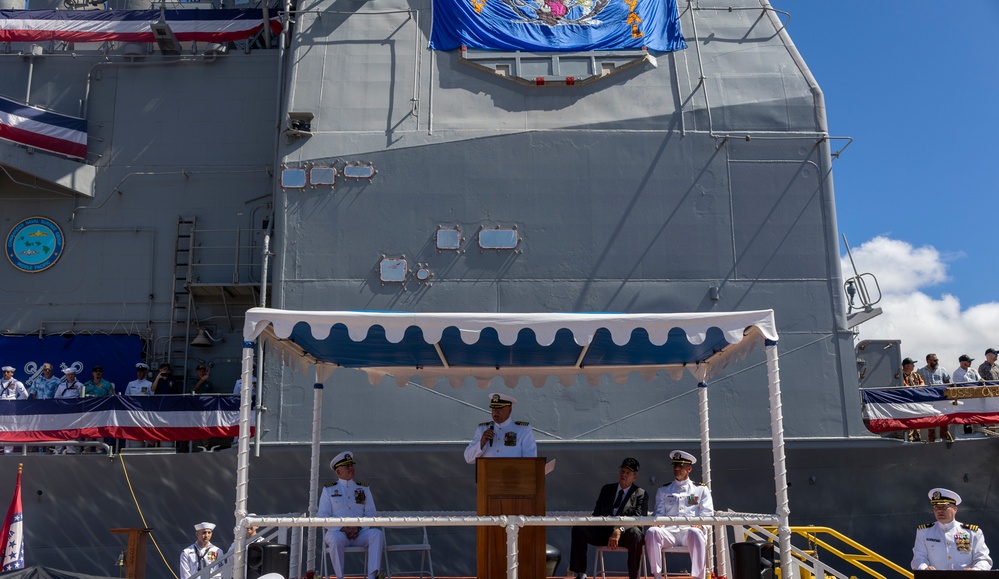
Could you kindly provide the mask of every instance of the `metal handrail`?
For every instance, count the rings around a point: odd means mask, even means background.
[[[907,579],[913,579],[913,573],[845,535],[829,527],[815,526],[791,526],[791,534],[803,536],[810,544],[824,549],[844,561],[860,569],[877,579],[886,579],[884,575],[872,569],[863,563],[880,563]],[[861,553],[848,553],[825,540],[819,538],[819,534],[826,534]],[[765,531],[771,535],[776,532],[776,527],[750,527]]]

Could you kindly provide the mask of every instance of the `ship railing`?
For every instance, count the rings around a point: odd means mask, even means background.
[[[188,282],[193,285],[259,285],[262,267],[261,249],[263,245],[263,239],[269,230],[244,228],[232,229],[204,229],[198,228],[192,232],[192,244],[189,269]]]
[[[578,525],[635,526],[678,525],[710,525],[728,527],[765,527],[779,524],[779,516],[775,514],[743,513],[729,512],[720,515],[695,517],[603,517],[564,512],[554,512],[544,516],[512,515],[490,516],[477,516],[470,512],[389,512],[382,516],[328,518],[297,516],[247,516],[238,523],[235,533],[240,538],[245,536],[245,528],[250,525],[299,528],[303,533],[305,529],[338,526],[408,527],[416,526],[433,527],[470,527],[497,526],[505,529],[507,538],[507,579],[517,579],[518,539],[520,529],[528,526],[569,527]],[[304,561],[308,572],[313,572],[317,569],[314,545],[304,545],[308,550],[307,557],[297,557],[298,564],[290,564],[290,577],[304,577],[301,565]],[[222,576],[227,579],[235,572],[240,576],[245,568],[245,558],[239,561],[241,554],[245,555],[244,540],[237,539],[236,552],[230,574]],[[301,552],[302,546],[292,549],[292,559]],[[722,558],[723,567],[718,574],[729,575]]]
[[[845,535],[829,527],[815,526],[791,526],[790,530],[792,534],[792,540],[796,536],[806,539],[807,549],[802,549],[792,544],[791,550],[794,575],[802,579],[833,577],[840,579],[850,579],[847,575],[833,568],[828,563],[819,560],[819,552],[823,551],[832,555],[837,559],[861,570],[868,576],[877,579],[886,579],[886,575],[870,567],[869,563],[882,565],[895,575],[909,579],[913,579],[913,573]],[[751,525],[741,529],[742,536],[747,540],[777,543],[776,527]],[[829,536],[824,539],[821,535]]]
[[[67,454],[92,454],[114,456],[115,452],[115,448],[99,440],[33,440],[29,442],[23,442],[15,441],[8,444],[3,444],[3,446],[21,447],[19,453],[24,456],[37,453],[44,454],[54,452],[57,447],[70,447],[78,450],[74,453],[64,453]],[[95,447],[100,450],[96,452],[84,450],[91,447]]]

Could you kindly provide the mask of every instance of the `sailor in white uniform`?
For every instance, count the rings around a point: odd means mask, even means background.
[[[474,464],[477,458],[512,457],[537,457],[537,446],[533,431],[527,422],[514,421],[510,419],[513,404],[517,402],[515,398],[504,394],[492,393],[489,404],[492,415],[492,421],[479,424],[469,444],[464,451],[464,457],[467,463]]]
[[[943,488],[933,488],[928,494],[936,521],[917,527],[911,566],[912,570],[992,570],[992,560],[982,532],[977,525],[961,523],[955,519],[962,498],[953,491]]]
[[[684,451],[675,450],[670,453],[675,480],[660,487],[656,494],[654,516],[710,516],[714,514],[713,503],[710,491],[707,486],[692,481],[688,478],[693,465],[697,460],[694,456]],[[662,548],[676,545],[687,546],[691,561],[691,576],[698,579],[705,579],[706,573],[705,559],[707,529],[700,525],[650,526],[645,533],[646,549],[651,570],[655,579],[662,579],[663,573]]]
[[[210,542],[215,524],[208,522],[202,522],[194,526],[195,530],[196,542],[183,550],[180,556],[179,569],[179,579],[185,579],[196,574],[209,567],[224,555],[222,550]]]
[[[125,395],[132,396],[149,396],[153,395],[152,384],[146,377],[149,367],[144,362],[140,362],[135,365],[137,377],[137,379],[129,382],[125,390]]]
[[[10,366],[2,366],[3,377],[0,381],[0,400],[21,400],[29,398],[28,392],[23,383],[17,380],[13,376],[16,368]],[[3,452],[7,454],[12,453],[14,449],[13,445],[4,446]]]
[[[346,451],[339,454],[331,461],[330,466],[336,473],[339,480],[326,486],[323,490],[320,498],[317,517],[373,517],[378,515],[371,492],[366,484],[359,483],[354,480],[355,462],[352,452]],[[327,528],[324,538],[337,579],[344,579],[344,548],[348,546],[367,546],[367,579],[376,579],[380,577],[379,566],[382,556],[384,541],[383,531],[379,528],[351,526],[335,526]]]

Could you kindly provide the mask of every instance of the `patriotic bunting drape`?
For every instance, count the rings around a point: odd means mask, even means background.
[[[929,387],[909,387],[869,390],[862,390],[863,413],[865,424],[871,432],[876,433],[943,426],[950,424],[999,424],[999,382],[987,382],[979,384],[933,386]]]
[[[222,396],[207,395],[203,396],[112,396],[75,399],[0,401],[0,442],[23,442],[73,440],[80,438],[113,438],[148,441],[178,441],[238,436],[238,429],[240,397],[229,395]]]

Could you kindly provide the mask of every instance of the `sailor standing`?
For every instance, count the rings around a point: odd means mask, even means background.
[[[912,570],[991,570],[992,560],[982,532],[977,525],[961,523],[955,519],[962,498],[955,492],[944,488],[934,488],[928,493],[936,521],[917,527],[911,566]]]
[[[202,522],[194,526],[195,530],[196,542],[183,550],[180,556],[179,569],[179,578],[184,579],[197,574],[217,561],[223,554],[222,550],[210,542],[215,524],[208,522]]]
[[[492,421],[479,424],[469,444],[464,451],[464,458],[468,464],[474,464],[477,458],[514,457],[537,457],[537,444],[529,422],[511,421],[512,405],[517,402],[513,397],[493,392],[490,396],[490,405]]]
[[[29,395],[24,385],[13,377],[15,369],[10,366],[2,366],[3,377],[0,381],[0,400],[20,400],[27,399]],[[13,452],[13,445],[6,445],[3,450],[4,454],[9,454]]]
[[[28,393],[23,383],[17,380],[13,377],[15,370],[12,366],[5,366],[2,368],[3,374],[3,378],[0,382],[0,400],[22,400],[28,398]]]

